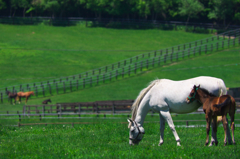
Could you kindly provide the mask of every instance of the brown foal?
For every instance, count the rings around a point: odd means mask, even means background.
[[[196,99],[197,100],[203,104],[203,111],[205,112],[205,116],[207,123],[206,129],[207,135],[205,145],[207,145],[209,141],[209,137],[210,125],[212,118],[213,120],[212,128],[214,133],[213,137],[215,141],[213,141],[216,145],[218,144],[217,137],[216,132],[217,134],[217,116],[222,116],[224,130],[225,136],[224,141],[224,145],[228,144],[227,143],[226,139],[227,129],[227,122],[226,115],[229,114],[231,121],[232,138],[233,144],[235,144],[234,135],[234,117],[236,109],[236,105],[235,100],[232,96],[228,95],[223,95],[219,97],[212,96],[204,89],[200,88],[200,84],[199,86],[194,85],[194,86],[189,95],[187,99],[186,99],[188,103]]]

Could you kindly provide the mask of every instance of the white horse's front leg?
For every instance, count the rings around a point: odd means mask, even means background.
[[[169,126],[172,131],[175,138],[177,142],[177,146],[181,146],[180,143],[180,139],[175,129],[175,127],[173,123],[173,120],[172,120],[170,112],[167,110],[163,110],[165,111],[160,111],[160,113],[167,122]]]
[[[165,122],[165,120],[161,114],[159,114],[160,116],[160,141],[158,145],[159,146],[161,146],[162,145],[164,141],[163,142],[164,136]]]

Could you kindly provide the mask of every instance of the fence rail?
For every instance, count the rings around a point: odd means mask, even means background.
[[[5,92],[9,89],[11,92],[26,91],[34,91],[36,97],[44,97],[48,95],[58,94],[63,93],[75,91],[79,89],[83,89],[87,87],[90,87],[121,78],[135,74],[140,73],[150,68],[156,67],[168,64],[177,61],[191,57],[198,56],[202,54],[206,54],[211,52],[225,49],[240,44],[240,29],[235,30],[229,31],[212,37],[196,41],[175,46],[160,50],[156,50],[151,52],[138,55],[112,64],[75,75],[46,81],[26,84],[16,85],[0,89],[0,102],[3,103],[3,99],[9,98],[8,97]]]

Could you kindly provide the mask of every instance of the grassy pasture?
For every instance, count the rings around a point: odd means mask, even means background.
[[[31,82],[45,81],[50,77],[58,77],[71,75],[121,60],[138,54],[142,50],[152,50],[159,49],[212,36],[208,34],[196,34],[177,31],[145,30],[123,30],[96,28],[74,27],[23,26],[0,25],[0,55],[4,58],[0,58],[0,87]],[[238,145],[223,146],[223,127],[219,128],[218,132],[219,146],[205,147],[204,144],[206,135],[204,127],[192,128],[185,128],[177,127],[176,129],[182,141],[182,147],[177,147],[172,133],[169,127],[166,125],[165,136],[165,142],[163,146],[158,147],[159,137],[159,123],[153,121],[159,121],[159,117],[147,117],[147,121],[144,126],[146,133],[142,142],[137,146],[132,147],[128,145],[128,134],[127,123],[122,124],[117,122],[126,122],[126,117],[122,115],[121,119],[105,119],[93,118],[89,119],[63,120],[54,119],[41,121],[37,118],[24,119],[22,123],[39,122],[71,122],[76,121],[91,122],[94,124],[76,125],[73,128],[69,125],[26,126],[18,128],[14,127],[0,127],[0,158],[134,158],[158,158],[162,157],[173,158],[238,158],[240,153],[238,146],[240,137],[238,131],[239,127],[236,128],[235,138]],[[167,78],[175,80],[181,80],[197,76],[204,75],[218,77],[223,79],[228,87],[240,87],[240,82],[239,72],[240,46],[234,48],[205,55],[178,62],[162,67],[146,70],[142,74],[112,81],[95,87],[91,87],[75,92],[51,96],[53,103],[62,102],[78,102],[104,100],[135,99],[139,92],[151,81],[157,78]],[[8,103],[0,104],[1,111],[13,111],[22,110],[23,104],[13,106]],[[190,115],[182,116],[173,116],[173,120],[192,119],[200,119],[204,120],[204,115]],[[33,98],[29,100],[28,104],[40,104],[44,98]],[[17,122],[19,119],[13,119],[9,121]],[[186,124],[175,122],[175,125]],[[75,50],[88,50],[86,51],[73,51]],[[129,51],[119,51],[117,50],[131,50]],[[7,120],[1,120],[2,123]],[[234,123],[238,124],[238,120]]]
[[[116,29],[94,28],[88,28],[80,26],[65,27],[37,26],[24,26],[4,25],[0,24],[0,53],[1,57],[0,62],[0,88],[2,88],[18,84],[23,84],[35,82],[47,81],[48,79],[69,76],[117,62],[148,51],[157,50],[192,41],[212,36],[209,34],[197,34],[180,31],[166,31],[154,29],[144,30],[126,30]]]
[[[178,127],[176,123],[176,129],[181,139],[181,147],[176,147],[176,142],[170,129],[168,126],[166,126],[164,140],[164,144],[160,147],[158,146],[159,140],[159,126],[158,122],[145,123],[144,126],[146,134],[138,146],[128,146],[128,132],[127,123],[115,123],[112,119],[108,120],[107,119],[100,123],[99,124],[99,119],[93,119],[92,122],[98,122],[98,124],[88,124],[74,125],[74,128],[70,125],[27,126],[18,128],[12,127],[3,127],[0,131],[1,136],[0,143],[0,150],[1,158],[63,158],[163,158],[212,158],[225,158],[230,157],[234,159],[239,157],[240,150],[239,149],[240,136],[238,132],[239,127],[236,128],[235,138],[237,145],[231,145],[223,146],[223,142],[224,136],[223,131],[223,127],[219,127],[218,134],[219,146],[208,147],[204,146],[206,136],[205,127],[186,128]]]

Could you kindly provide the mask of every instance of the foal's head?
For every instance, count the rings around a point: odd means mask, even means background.
[[[194,86],[190,93],[186,99],[186,100],[188,104],[192,102],[196,99],[201,103],[202,103],[202,100],[203,98],[216,97],[216,96],[208,92],[206,89],[200,88],[200,84],[199,86],[194,85]]]
[[[200,88],[200,84],[199,86],[194,85],[194,86],[190,93],[186,99],[186,100],[188,104],[192,102],[197,98],[198,98],[198,92],[196,91]]]

